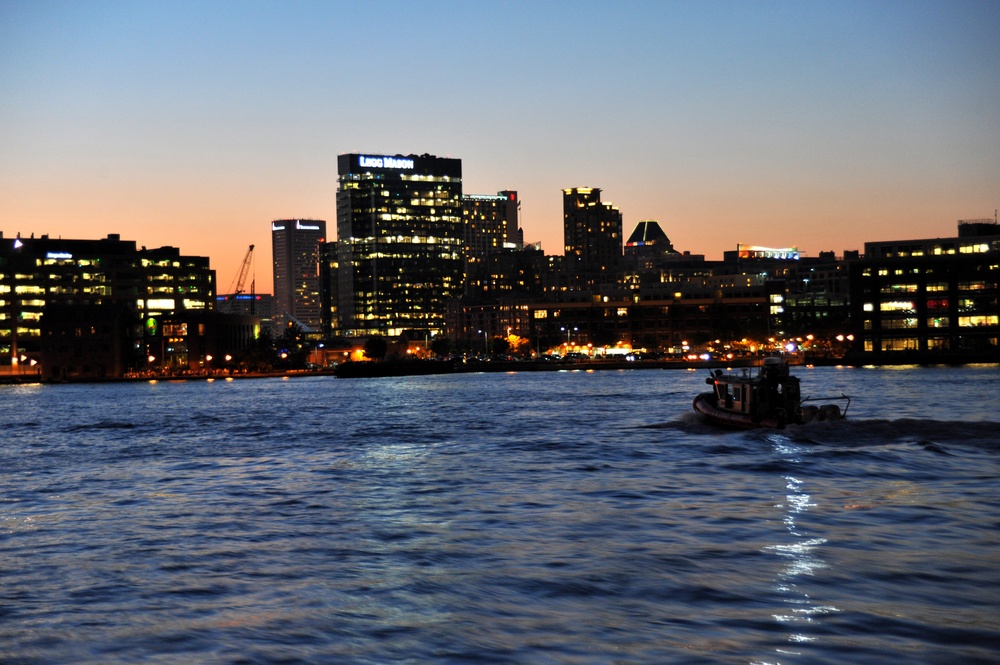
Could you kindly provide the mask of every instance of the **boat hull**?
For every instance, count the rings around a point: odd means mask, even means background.
[[[780,429],[785,428],[786,422],[782,419],[771,417],[762,418],[756,421],[748,415],[736,413],[719,408],[716,403],[713,393],[703,393],[696,396],[693,402],[693,407],[696,412],[702,415],[709,421],[718,426],[733,429],[757,429],[761,428]]]
[[[731,429],[757,429],[761,428],[782,429],[788,424],[784,419],[769,417],[755,421],[750,416],[731,412],[718,407],[713,393],[703,393],[694,398],[693,409],[714,424]],[[794,424],[806,424],[814,422],[839,420],[845,417],[837,405],[829,404],[821,407],[813,406],[803,407],[797,419],[790,421]]]

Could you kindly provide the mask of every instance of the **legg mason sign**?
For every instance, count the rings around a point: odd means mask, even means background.
[[[386,156],[375,156],[359,155],[359,166],[363,168],[379,168],[412,170],[414,167],[414,160],[410,158],[406,158]]]

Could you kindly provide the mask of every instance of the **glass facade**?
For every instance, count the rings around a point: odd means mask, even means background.
[[[461,160],[426,155],[401,157],[349,154],[338,157],[339,185],[337,196],[337,263],[340,330],[347,336],[385,335],[390,336],[405,334],[419,338],[444,331],[448,300],[461,295],[464,279]]]

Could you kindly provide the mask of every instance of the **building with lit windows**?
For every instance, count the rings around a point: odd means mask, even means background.
[[[320,264],[321,246],[326,242],[326,224],[325,220],[301,219],[288,219],[272,221],[273,285],[272,319],[275,331],[279,335],[288,324],[299,325],[306,334],[318,334],[321,329],[322,314]]]
[[[418,340],[444,331],[448,301],[459,296],[463,287],[465,238],[462,213],[462,160],[428,155],[390,156],[385,155],[343,154],[338,159],[339,186],[337,194],[337,257],[339,330],[346,336],[405,335]]]
[[[42,341],[46,315],[51,305],[59,305],[59,315],[51,317],[47,323],[51,336],[97,334],[107,305],[125,305],[143,326],[130,332],[130,354],[148,361],[147,348],[175,350],[171,360],[181,364],[188,364],[187,340],[175,335],[173,344],[163,340],[163,326],[169,321],[197,313],[212,312],[215,301],[215,275],[206,257],[185,256],[175,247],[137,248],[135,241],[123,241],[117,233],[100,240],[55,239],[47,236],[5,239],[0,234],[0,364],[13,368],[20,363],[40,363],[44,358]],[[71,330],[57,329],[59,320],[73,326]],[[155,356],[158,366],[168,359],[158,351]],[[119,309],[114,309],[116,322],[124,321]],[[109,371],[113,372],[123,364],[116,360]],[[122,335],[118,325],[114,335]]]
[[[833,252],[821,252],[817,258],[806,258],[782,265],[773,271],[773,278],[767,281],[772,313],[772,330],[792,337],[814,335],[830,338],[850,334],[849,264],[861,257],[857,250],[845,251],[842,258],[837,258]],[[773,289],[772,285],[777,285],[781,291]]]
[[[321,250],[321,259],[320,268],[323,312],[322,313],[322,328],[324,340],[341,336],[339,309],[339,275],[338,244],[335,240],[324,244]]]
[[[483,262],[488,256],[507,250],[521,249],[523,243],[523,233],[519,226],[518,213],[520,204],[515,191],[502,191],[495,195],[463,195],[462,206],[465,245],[464,249],[466,261],[470,265]]]
[[[622,215],[618,208],[601,200],[601,190],[594,188],[563,189],[565,257],[565,270],[577,281],[578,285],[585,288],[618,281],[624,258],[622,240]]]
[[[678,353],[690,346],[703,347],[714,339],[725,342],[745,336],[758,337],[766,335],[765,298],[757,296],[735,297],[685,298],[678,294],[678,298],[646,299],[630,297],[600,298],[577,302],[533,302],[528,307],[531,324],[530,339],[535,348],[541,350],[562,347],[561,353],[582,352],[588,355],[601,348],[618,347]]]
[[[857,354],[874,361],[917,355],[924,362],[938,357],[943,361],[969,359],[1000,361],[1000,303],[1000,226],[988,219],[960,221],[958,237],[865,243],[864,259],[850,264],[851,311]]]

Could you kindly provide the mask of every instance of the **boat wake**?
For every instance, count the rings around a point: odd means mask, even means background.
[[[929,452],[948,455],[949,448],[960,447],[1000,453],[1000,441],[996,434],[1000,429],[1000,422],[980,421],[964,422],[923,419],[863,419],[851,418],[821,422],[814,422],[798,425],[792,424],[783,429],[728,430],[719,428],[693,412],[673,421],[643,426],[646,428],[677,431],[687,435],[702,437],[724,438],[731,442],[737,439],[773,443],[780,441],[794,445],[835,447],[842,449],[878,446],[915,445]]]
[[[846,446],[868,446],[874,443],[894,444],[903,443],[918,444],[933,451],[936,446],[939,452],[946,453],[940,445],[962,445],[1000,451],[1000,444],[995,433],[1000,429],[1000,422],[961,422],[924,419],[902,419],[898,420],[876,419],[850,419],[839,421],[813,423],[799,426],[790,426],[783,432],[796,444],[816,444]]]
[[[637,426],[636,429],[645,429],[678,430],[685,432],[696,434],[718,434],[723,431],[707,422],[702,415],[692,412],[685,412],[675,419],[671,421],[641,425]]]

